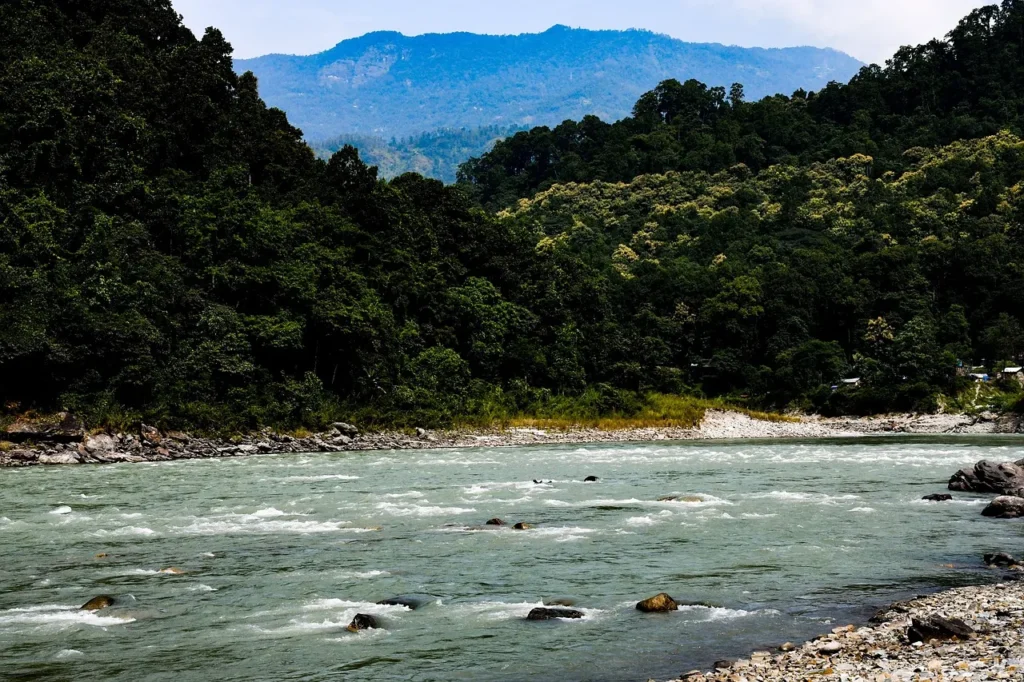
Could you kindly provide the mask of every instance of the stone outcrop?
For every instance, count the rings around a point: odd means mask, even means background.
[[[22,418],[7,427],[3,435],[3,439],[14,442],[32,441],[37,442],[52,442],[69,443],[81,440],[85,435],[84,424],[78,419],[65,412],[50,416],[37,418]]]

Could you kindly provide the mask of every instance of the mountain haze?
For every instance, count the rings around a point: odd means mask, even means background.
[[[261,96],[270,104],[287,112],[291,122],[303,130],[307,139],[320,140],[344,134],[402,137],[439,129],[553,124],[590,114],[612,121],[628,115],[637,99],[666,78],[695,78],[715,87],[743,83],[748,97],[822,88],[830,81],[847,81],[863,64],[839,51],[806,47],[768,49],[689,43],[647,31],[590,31],[557,26],[541,34],[495,36],[460,33],[409,37],[393,32],[374,33],[342,42],[328,51],[310,56],[272,55],[234,62],[238,73],[252,70],[259,79]]]

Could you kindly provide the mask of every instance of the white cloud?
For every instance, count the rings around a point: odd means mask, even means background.
[[[883,62],[902,45],[915,45],[943,36],[955,27],[959,20],[975,8],[992,3],[978,0],[683,0],[682,5],[718,14],[731,13],[743,27],[742,32],[748,39],[756,34],[756,26],[781,29],[783,36],[772,36],[770,29],[764,32],[765,44],[776,43],[779,37],[791,40],[803,38],[810,44],[833,47],[847,52],[865,61]]]

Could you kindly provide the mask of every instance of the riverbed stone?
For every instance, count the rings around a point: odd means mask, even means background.
[[[949,494],[932,494],[921,498],[926,501],[937,502],[944,502],[953,500],[953,496]]]
[[[1019,565],[1019,561],[1013,556],[1004,552],[997,553],[993,553],[985,554],[983,558],[985,564],[989,566],[1002,566],[1006,567]]]
[[[672,597],[665,593],[661,593],[653,597],[641,601],[636,605],[636,609],[642,612],[648,613],[661,612],[670,612],[678,610],[678,604],[674,601]]]
[[[928,642],[932,640],[946,640],[956,638],[963,640],[971,638],[975,635],[975,631],[962,620],[958,618],[946,618],[938,614],[919,618],[913,618],[907,633],[907,637],[910,642]]]
[[[506,522],[499,518],[493,518],[488,520],[485,525],[490,526],[506,526]]]
[[[987,517],[1004,519],[1008,519],[1024,517],[1024,497],[1010,496],[1002,496],[995,499],[983,510],[982,515]]]

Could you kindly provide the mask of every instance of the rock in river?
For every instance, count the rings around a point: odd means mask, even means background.
[[[502,519],[498,518],[493,518],[488,520],[485,525],[490,526],[505,526],[506,524]]]
[[[358,632],[364,630],[375,629],[379,629],[379,623],[372,615],[362,614],[357,614],[346,629],[351,632]]]
[[[96,611],[112,606],[115,602],[113,597],[105,595],[101,595],[91,599],[81,607],[81,610]]]
[[[636,606],[637,610],[648,613],[657,612],[670,612],[678,610],[678,604],[674,601],[672,597],[665,593],[660,594],[640,602]]]
[[[1024,498],[1013,496],[1001,496],[992,501],[983,511],[982,515],[987,517],[1007,519],[1018,518],[1024,516]]]
[[[1015,463],[1011,462],[998,463],[986,460],[978,463],[973,467],[966,468],[953,475],[948,485],[949,490],[957,491],[1011,495],[1024,488],[1024,460]]]
[[[907,634],[908,639],[911,643],[918,642],[928,642],[932,640],[947,640],[956,637],[963,640],[969,639],[975,634],[974,630],[960,619],[949,619],[936,615],[930,617],[914,618]]]
[[[939,502],[953,501],[953,496],[948,494],[931,494],[921,498],[926,501]]]
[[[589,476],[584,479],[585,484],[586,483],[599,482],[599,478],[596,476]]]
[[[519,522],[513,526],[514,530],[528,530],[532,528],[530,524]]]
[[[535,608],[527,615],[527,620],[534,621],[541,621],[559,619],[582,619],[586,615],[582,612],[577,610],[564,608]]]

